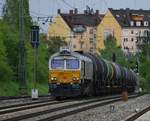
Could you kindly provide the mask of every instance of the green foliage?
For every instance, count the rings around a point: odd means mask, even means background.
[[[149,53],[150,47],[150,43],[149,43],[145,45],[142,51],[142,55],[140,57],[140,75],[145,78],[145,81],[146,79],[149,83],[148,83],[150,87],[150,73],[149,74],[150,70],[150,51]]]
[[[3,14],[4,18],[3,16],[4,21],[6,21],[12,26],[14,27],[12,28],[19,29],[19,1],[17,0],[6,0],[5,4],[3,8]]]
[[[112,61],[112,58],[113,52],[116,56],[116,63],[120,64],[121,65],[126,67],[128,62],[126,60],[122,50],[120,49],[122,48],[117,47],[116,44],[116,40],[114,38],[110,37],[106,40],[105,41],[105,49],[104,50],[100,50],[101,56],[107,60]]]
[[[48,52],[46,47],[46,43],[44,43],[41,39],[40,45],[38,49],[38,56],[37,71],[37,81],[41,83],[46,82],[47,82],[48,76]],[[34,57],[33,48],[32,48],[30,43],[25,44],[28,46],[26,46],[27,50],[27,78],[28,82],[32,82],[33,80],[33,67],[34,61],[33,63]]]
[[[64,38],[56,37],[52,37],[48,39],[50,40],[46,43],[48,43],[48,49],[49,55],[52,55],[53,53],[58,52],[61,46],[67,45],[67,43],[62,39]]]
[[[19,1],[17,0],[6,0],[3,11],[3,20],[0,20],[0,70],[0,77],[1,77],[0,81],[1,85],[5,86],[1,86],[0,93],[0,95],[15,95],[19,94],[19,80],[17,81],[18,68],[19,42]],[[33,70],[33,49],[29,41],[30,33],[30,28],[32,24],[30,15],[29,14],[29,0],[23,0],[24,8],[24,26],[25,36],[26,64],[26,69],[27,73],[26,73],[28,89],[34,88],[30,86],[32,85],[33,86],[32,82]],[[38,59],[38,69],[37,73],[38,77],[38,81],[37,85],[41,92],[44,93],[48,93],[47,88],[45,85],[47,84],[48,70],[48,52],[46,46],[46,45],[42,40],[41,42],[38,51],[39,54]],[[39,84],[43,85],[45,86],[39,86],[41,85]],[[31,91],[32,90],[28,91],[31,92]],[[14,88],[13,90],[11,89]],[[8,92],[11,91],[13,92]]]
[[[1,42],[2,40],[5,48],[5,53],[4,53],[7,58],[7,62],[10,66],[14,73],[13,77],[15,81],[17,78],[17,71],[18,55],[18,32],[14,30],[10,27],[9,26],[6,22],[1,21],[0,24],[1,28],[0,29],[0,36]]]
[[[0,80],[1,89],[0,87],[0,96],[16,96],[20,94],[18,92],[19,88],[19,84],[18,83],[14,81],[9,80],[5,82],[1,82]]]
[[[4,43],[4,34],[2,29],[0,29],[0,78],[1,76],[0,81],[3,82],[8,80],[12,80],[13,78],[13,72],[11,68],[8,63],[7,54],[6,56],[7,51],[6,47]],[[0,25],[2,23],[0,20]]]
[[[20,12],[19,8],[19,4],[20,0],[6,0],[5,4],[3,8],[3,14],[4,18],[3,16],[4,21],[8,23],[14,30],[19,30],[19,10]],[[23,0],[23,5],[24,9],[23,12],[24,10],[23,14],[24,16],[23,20],[24,19],[25,39],[28,40],[29,40],[29,36],[30,28],[32,24],[31,19],[32,21],[29,11],[29,0]]]

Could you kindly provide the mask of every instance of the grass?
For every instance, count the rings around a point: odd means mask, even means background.
[[[4,82],[0,82],[0,96],[19,96],[20,94],[19,87],[19,83],[18,83],[15,81],[6,81]],[[46,83],[37,83],[36,86],[37,90],[38,88],[39,95],[43,95],[48,93],[48,84]],[[28,95],[31,95],[31,90],[33,87],[33,83],[31,82],[30,81],[27,85],[27,91]]]
[[[41,95],[48,94],[48,84],[46,83],[37,83],[35,88],[38,89],[38,94]],[[31,91],[34,87],[34,84],[32,82],[27,84],[29,85],[27,86],[28,88],[28,94],[31,95]]]

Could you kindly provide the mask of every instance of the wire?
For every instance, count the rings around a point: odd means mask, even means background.
[[[106,7],[109,8],[108,5],[107,1],[105,0],[103,0]]]
[[[64,0],[61,1],[64,3],[69,7],[75,9],[75,7],[74,7],[68,3]]]

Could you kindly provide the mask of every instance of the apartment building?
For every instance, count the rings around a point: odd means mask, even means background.
[[[120,46],[125,53],[132,53],[134,54],[139,51],[139,48],[137,46],[138,41],[140,41],[139,38],[146,38],[148,32],[150,27],[150,10],[141,10],[143,9],[136,10],[128,9],[130,8],[124,9],[115,9],[109,8],[107,12],[104,17],[100,23],[97,28],[97,35],[99,35],[97,42],[98,45],[104,45],[104,39],[105,41],[107,37],[111,35],[112,36],[116,38],[117,42],[117,46]]]
[[[69,13],[62,13],[60,9],[58,11],[58,15],[55,17],[53,22],[49,25],[48,34],[47,33],[48,38],[53,37],[60,37],[64,39],[66,41],[73,51],[81,51],[95,53],[97,48],[96,39],[97,41],[97,27],[102,19],[104,15],[99,14],[99,11],[97,10],[94,12],[90,9],[85,10],[84,13],[78,13],[78,11],[77,9],[73,10],[70,10]]]

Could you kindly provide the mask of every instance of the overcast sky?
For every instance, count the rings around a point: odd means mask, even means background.
[[[61,9],[62,12],[67,12],[71,9],[76,8],[78,8],[79,13],[80,12],[84,12],[82,11],[86,8],[86,4],[87,5],[95,10],[97,9],[100,10],[101,13],[105,13],[106,12],[108,8],[125,8],[138,9],[142,8],[143,9],[150,9],[150,0],[29,0],[30,2],[30,12],[32,16],[55,16],[57,12],[57,9]],[[42,27],[43,27],[45,32],[47,31],[47,23],[44,28],[43,24]],[[41,21],[40,23],[42,23]]]

